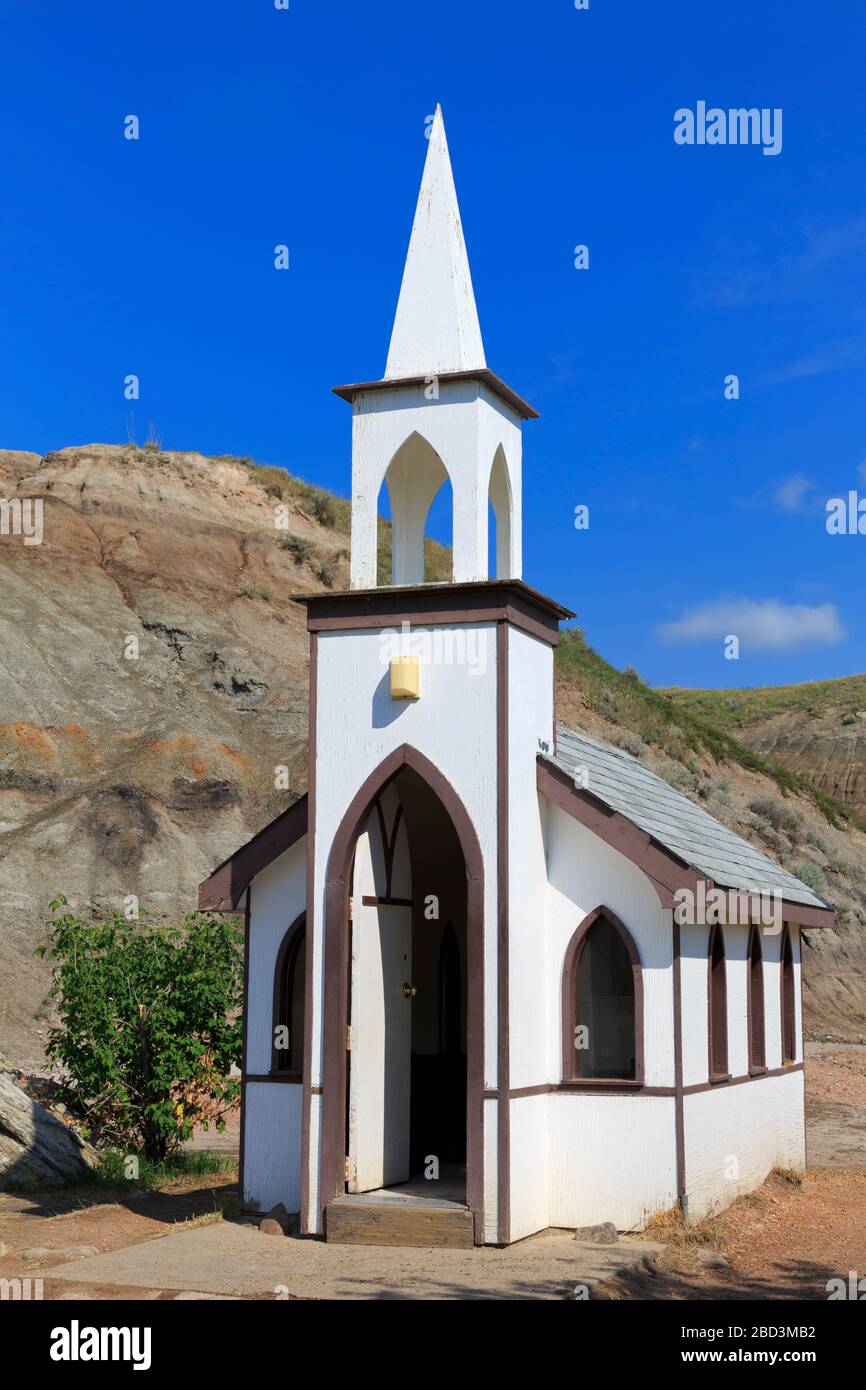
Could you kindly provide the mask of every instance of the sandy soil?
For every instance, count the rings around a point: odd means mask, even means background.
[[[866,1272],[866,1048],[849,1049],[821,1048],[806,1060],[808,1172],[800,1181],[773,1174],[758,1193],[742,1199],[715,1219],[684,1230],[671,1223],[649,1229],[645,1237],[666,1245],[653,1266],[621,1274],[594,1290],[593,1297],[612,1299],[826,1299],[828,1279]],[[0,1193],[0,1273],[4,1278],[39,1277],[39,1270],[60,1264],[60,1258],[27,1263],[22,1252],[32,1247],[91,1246],[101,1254],[125,1250],[172,1232],[220,1221],[219,1210],[226,1198],[236,1204],[236,1188],[230,1179],[181,1181],[158,1193],[89,1192],[72,1195],[47,1194],[23,1197]],[[178,1288],[147,1288],[64,1279],[44,1278],[44,1298],[176,1299]],[[525,1262],[521,1297],[556,1297],[538,1263],[545,1242],[561,1240],[562,1233],[546,1233],[510,1249],[516,1265],[509,1278],[517,1278]],[[430,1274],[430,1251],[385,1252],[404,1281],[421,1289]],[[465,1286],[443,1295],[471,1297],[516,1296],[496,1292],[495,1258],[503,1253],[479,1251],[471,1258],[489,1263],[491,1279],[481,1279],[485,1292]],[[326,1260],[328,1250],[341,1250],[341,1260],[356,1260],[359,1280],[371,1259],[380,1266],[383,1254],[363,1246],[348,1256],[346,1247],[317,1247]],[[235,1127],[221,1139],[223,1151],[231,1151],[237,1137]]]

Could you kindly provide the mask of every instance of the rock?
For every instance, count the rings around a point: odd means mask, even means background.
[[[22,1257],[26,1262],[43,1262],[49,1260],[59,1261],[95,1255],[99,1253],[96,1247],[89,1245],[68,1245],[70,1246],[50,1248],[44,1247],[34,1247],[23,1252]]]
[[[616,1228],[612,1222],[606,1222],[595,1225],[575,1229],[575,1240],[593,1244],[599,1244],[610,1245],[618,1242],[618,1236]]]
[[[281,1222],[269,1216],[262,1220],[259,1227],[259,1231],[264,1234],[271,1236],[284,1236],[285,1232]]]
[[[699,1247],[696,1251],[696,1257],[699,1263],[706,1268],[714,1268],[725,1269],[729,1268],[729,1262],[725,1256],[720,1252]]]
[[[9,1073],[0,1071],[0,1187],[22,1189],[65,1185],[86,1181],[95,1165],[95,1155],[73,1128],[67,1127],[21,1089]]]
[[[10,1254],[10,1246],[6,1243],[0,1242],[0,1258],[3,1258]]]

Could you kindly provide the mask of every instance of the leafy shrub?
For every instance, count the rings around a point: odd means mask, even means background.
[[[846,712],[843,716],[841,721],[843,725],[850,725],[857,722],[857,715],[852,712]]]
[[[308,502],[308,511],[322,527],[333,528],[337,520],[335,507],[333,498],[327,493],[317,489],[312,489]]]
[[[808,887],[818,894],[823,894],[825,887],[824,879],[819,867],[811,861],[803,860],[796,864],[793,870],[794,874]]]
[[[802,829],[802,816],[797,808],[771,796],[762,795],[753,799],[749,804],[749,809],[769,822],[774,829],[786,831],[790,834],[795,835]]]
[[[327,559],[322,559],[317,567],[316,574],[319,581],[329,588],[332,588],[334,583],[334,575],[332,567],[330,563]]]
[[[711,800],[727,806],[731,800],[729,783],[723,778],[706,777],[700,780],[697,787],[698,794],[704,800]]]
[[[693,791],[697,784],[697,779],[694,773],[687,767],[675,761],[669,760],[660,764],[656,770],[658,774],[675,789],[682,792]]]
[[[621,729],[611,735],[610,742],[621,749],[638,758],[643,758],[649,751],[646,742],[637,734],[627,729]]]
[[[268,603],[272,597],[272,591],[267,586],[247,584],[242,586],[239,592],[241,596],[254,600],[260,600]]]
[[[181,927],[157,927],[143,918],[130,922],[117,910],[100,923],[86,924],[69,911],[65,897],[50,904],[54,915],[49,942],[36,951],[53,962],[50,998],[56,1007],[60,1022],[49,1031],[48,1055],[63,1068],[62,1095],[72,1111],[83,1118],[90,1138],[161,1162],[190,1137],[197,1125],[224,1127],[224,1117],[239,1095],[239,1082],[228,1075],[241,1056],[241,1027],[238,1013],[242,992],[241,935],[234,920],[198,913],[188,916]]]
[[[281,548],[289,552],[295,564],[300,566],[307,562],[314,553],[313,543],[308,539],[300,536],[290,535],[280,538],[279,544]]]

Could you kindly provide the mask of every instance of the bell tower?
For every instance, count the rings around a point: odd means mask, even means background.
[[[365,590],[377,588],[378,500],[383,483],[388,487],[392,521],[392,586],[424,585],[424,530],[430,508],[443,483],[451,482],[453,501],[453,583],[521,579],[521,493],[522,423],[537,413],[487,367],[441,109],[436,108],[383,379],[334,388],[353,405],[351,588]],[[488,517],[491,504],[496,523],[495,574],[488,574]]]

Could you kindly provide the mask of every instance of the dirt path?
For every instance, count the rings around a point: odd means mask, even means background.
[[[369,1247],[339,1247],[265,1237],[234,1224],[238,1193],[231,1175],[210,1180],[189,1179],[154,1193],[105,1192],[19,1197],[0,1193],[0,1274],[4,1278],[43,1278],[45,1299],[175,1299],[186,1279],[181,1262],[167,1285],[160,1283],[159,1271],[173,1268],[140,1247],[172,1232],[194,1231],[193,1242],[175,1242],[167,1252],[237,1246],[238,1258],[246,1261],[248,1273],[232,1296],[272,1298],[274,1292],[258,1292],[253,1270],[259,1249],[267,1269],[284,1259],[290,1272],[309,1265],[315,1286],[324,1289],[338,1275],[346,1297],[483,1297],[572,1298],[576,1248],[562,1232],[547,1232],[502,1252],[385,1251]],[[808,1058],[806,1075],[809,1170],[800,1183],[772,1175],[760,1190],[698,1228],[652,1228],[645,1236],[666,1242],[653,1267],[622,1272],[593,1289],[593,1299],[826,1299],[829,1279],[866,1276],[866,1049],[823,1048]],[[102,1257],[118,1251],[116,1282],[87,1280],[88,1257],[55,1256],[25,1261],[24,1252],[37,1246],[53,1252],[77,1246],[90,1247]],[[68,1260],[83,1258],[82,1279],[39,1275]],[[195,1227],[221,1222],[222,1232],[195,1232]],[[469,1263],[450,1269],[449,1257],[458,1254]],[[138,1267],[154,1270],[152,1285],[141,1277]],[[237,1138],[234,1132],[225,1136],[224,1147],[230,1151]],[[218,1212],[226,1202],[230,1221],[222,1223]]]

